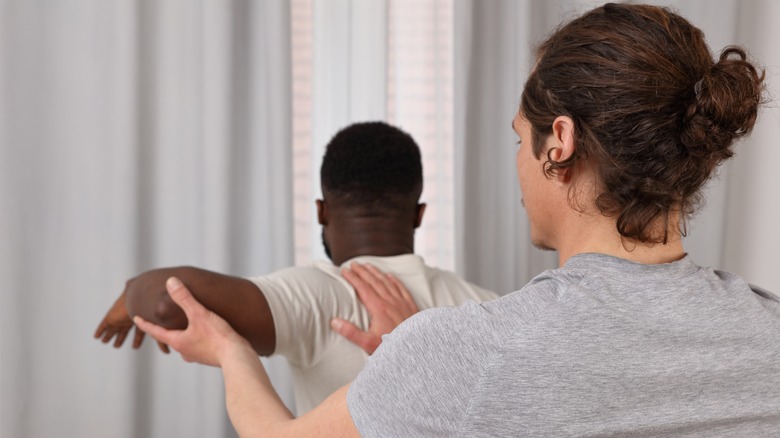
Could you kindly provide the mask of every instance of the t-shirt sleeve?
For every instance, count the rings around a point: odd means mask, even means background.
[[[329,345],[336,340],[337,334],[330,329],[330,320],[337,316],[358,323],[360,318],[355,294],[338,280],[315,268],[295,267],[281,270],[266,276],[250,278],[259,288],[267,300],[274,322],[276,337],[275,354],[283,355],[293,364],[300,367],[306,367],[315,365]]]
[[[469,337],[467,328],[478,320],[482,311],[478,304],[469,302],[460,307],[430,309],[419,313],[405,322],[384,338],[381,346],[370,358],[366,366],[349,388],[347,400],[351,416],[362,436],[369,437],[434,436],[454,436],[462,419],[473,387],[487,360],[486,355],[479,352],[485,345]]]

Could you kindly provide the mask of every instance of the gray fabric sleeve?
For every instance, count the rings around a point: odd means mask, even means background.
[[[384,338],[381,347],[370,357],[366,366],[351,386],[347,398],[348,406],[354,422],[363,436],[370,437],[446,437],[459,436],[474,392],[485,370],[494,358],[505,338],[515,332],[523,322],[522,314],[538,314],[556,300],[551,282],[544,275],[520,293],[481,304],[468,302],[458,307],[430,309],[419,313],[405,322]],[[514,311],[508,313],[506,301],[514,301]]]
[[[348,406],[353,419],[363,437],[454,436],[463,412],[463,401],[468,397],[469,387],[461,382],[450,382],[449,379],[476,375],[480,365],[468,351],[452,355],[453,349],[469,348],[461,343],[462,330],[455,330],[456,326],[468,326],[465,320],[479,308],[478,304],[469,303],[457,308],[426,310],[412,317],[383,339],[383,343],[351,386],[347,398]]]

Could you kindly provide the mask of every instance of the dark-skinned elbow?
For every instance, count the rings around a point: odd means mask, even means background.
[[[186,316],[181,308],[171,300],[167,294],[155,304],[154,314],[157,324],[167,329],[185,329],[187,325],[187,321]]]

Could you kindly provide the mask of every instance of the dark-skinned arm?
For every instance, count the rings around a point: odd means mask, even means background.
[[[180,304],[192,322],[185,330],[167,330],[138,318],[134,319],[140,326],[159,342],[169,345],[181,354],[186,361],[221,367],[224,378],[227,410],[232,423],[241,437],[356,437],[360,436],[348,409],[347,396],[348,385],[336,391],[318,406],[296,420],[284,405],[272,386],[263,366],[246,341],[242,338],[222,319],[201,305],[179,281],[173,278],[167,282],[173,300]]]
[[[253,349],[260,355],[271,355],[275,348],[275,329],[270,309],[264,295],[254,283],[243,278],[231,276],[193,267],[172,267],[147,271],[129,280],[122,294],[109,311],[94,335],[105,343],[115,338],[114,347],[121,346],[130,329],[134,326],[131,317],[138,315],[145,319],[168,329],[183,329],[187,327],[187,319],[181,308],[170,299],[164,284],[168,278],[174,276],[180,279],[197,299],[208,309],[225,319],[241,335],[248,340]],[[143,339],[143,333],[137,329],[133,347],[138,349]]]

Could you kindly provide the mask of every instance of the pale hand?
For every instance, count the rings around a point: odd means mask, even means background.
[[[346,268],[341,271],[342,275],[355,289],[358,297],[367,309],[371,317],[368,331],[363,331],[352,323],[340,318],[336,318],[331,321],[332,329],[352,342],[357,345],[369,354],[373,354],[382,341],[382,336],[389,333],[405,320],[420,310],[404,285],[392,275],[383,273],[373,266],[368,264],[353,263],[350,268]]]

